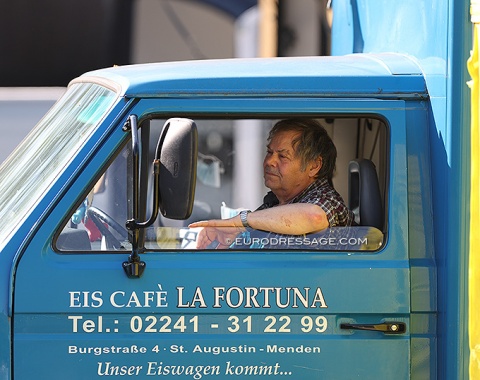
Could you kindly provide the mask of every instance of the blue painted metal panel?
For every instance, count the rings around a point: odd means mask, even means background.
[[[444,60],[447,53],[447,42],[449,18],[449,1],[407,0],[394,3],[385,1],[357,0],[342,0],[332,2],[335,18],[332,29],[332,55],[343,55],[353,53],[368,53],[399,52],[409,54],[419,59],[423,59],[437,57]],[[362,40],[362,45],[355,41]],[[361,50],[357,46],[362,46]]]
[[[357,97],[371,96],[387,98],[418,97],[426,97],[426,88],[423,74],[416,62],[407,56],[386,54],[388,55],[352,55],[344,57],[321,57],[266,59],[245,59],[193,61],[152,64],[140,67],[134,65],[101,70],[85,74],[89,77],[107,78],[122,84],[126,97],[203,96],[207,95],[214,96],[222,95],[233,96],[296,95],[300,96]]]
[[[261,365],[274,374],[299,378],[316,378],[319,373],[328,377],[348,378],[353,371],[356,377],[409,379],[410,333],[398,336],[373,335],[363,332],[353,334],[338,327],[343,322],[367,323],[392,318],[410,324],[410,278],[408,248],[408,232],[404,227],[408,222],[405,111],[404,101],[367,100],[271,99],[232,98],[222,100],[196,97],[192,99],[149,99],[141,102],[131,111],[140,116],[153,112],[204,112],[209,115],[242,112],[249,116],[256,113],[277,115],[294,112],[305,114],[333,113],[382,115],[389,123],[392,143],[389,174],[395,179],[389,190],[389,236],[387,245],[378,253],[350,255],[326,255],[321,253],[253,255],[248,253],[222,254],[147,254],[148,268],[143,277],[137,280],[127,279],[121,266],[126,254],[57,254],[52,249],[53,235],[74,205],[78,203],[89,183],[125,135],[120,121],[113,132],[99,139],[100,146],[91,160],[73,166],[78,177],[72,177],[61,197],[56,197],[49,210],[38,223],[39,228],[19,262],[15,284],[15,379],[29,379],[33,377],[78,379],[105,375],[111,365],[127,366],[121,370],[142,376],[179,365],[190,365],[192,369],[207,365],[219,379]],[[229,306],[224,298],[215,298],[215,288],[243,289],[247,287],[321,289],[327,307],[304,306],[283,308],[276,301],[261,299],[261,307],[234,306],[240,302],[234,295]],[[162,292],[161,306],[125,307],[132,293],[143,295],[144,291]],[[325,318],[330,328],[322,333],[302,332],[303,317]],[[315,350],[279,355],[279,347],[297,347]],[[198,350],[230,347],[243,352],[204,353]],[[289,315],[288,333],[280,331],[285,313]],[[206,307],[194,299],[197,289],[201,290]],[[163,334],[159,330],[169,318],[174,321]],[[172,325],[180,320],[186,324],[182,333]],[[273,317],[276,322],[271,333],[265,332]],[[129,353],[116,354],[111,351],[112,346]],[[374,355],[374,366],[366,366]],[[256,377],[269,377],[265,371]],[[87,348],[91,353],[79,353]]]
[[[469,121],[469,92],[466,83],[469,79],[466,66],[472,44],[472,27],[469,21],[469,0],[416,1],[410,0],[392,3],[383,1],[351,0],[333,1],[335,20],[332,33],[332,53],[336,55],[352,53],[359,38],[363,41],[363,53],[399,52],[409,54],[418,62],[424,73],[431,102],[431,113],[429,118],[432,173],[432,212],[434,216],[435,258],[439,265],[438,279],[439,289],[438,297],[439,311],[439,365],[438,376],[442,379],[462,379],[468,376],[467,288],[467,240],[469,181],[468,139]]]

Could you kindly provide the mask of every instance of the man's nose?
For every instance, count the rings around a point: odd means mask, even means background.
[[[274,155],[273,154],[271,155],[266,155],[264,161],[264,165],[267,166],[275,166],[276,162]]]

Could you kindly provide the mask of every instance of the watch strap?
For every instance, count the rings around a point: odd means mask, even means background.
[[[245,228],[249,228],[250,227],[248,223],[247,217],[248,215],[251,211],[249,210],[244,210],[240,212],[240,219],[242,223],[242,224]]]

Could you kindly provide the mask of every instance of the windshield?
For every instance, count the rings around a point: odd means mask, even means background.
[[[93,133],[108,110],[116,99],[116,94],[104,87],[94,84],[81,83],[71,86],[64,95],[52,108],[0,167],[0,249],[2,249],[12,234],[40,199],[42,194],[46,192],[72,159],[77,151],[81,148]]]

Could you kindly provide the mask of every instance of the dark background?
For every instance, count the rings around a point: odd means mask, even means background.
[[[129,62],[132,0],[83,0],[79,1],[61,0],[20,0],[8,1],[2,0],[0,4],[0,15],[2,15],[2,31],[0,35],[0,86],[66,86],[70,80],[88,70]]]
[[[25,86],[66,86],[70,80],[87,71],[100,68],[131,63],[131,40],[134,0],[0,0],[0,13],[2,20],[0,38],[0,87]],[[257,3],[257,0],[189,0],[203,3],[235,18],[244,11]]]

